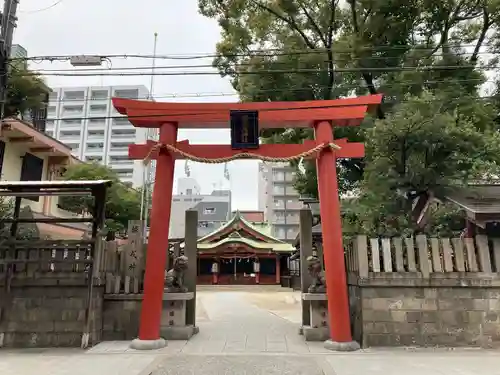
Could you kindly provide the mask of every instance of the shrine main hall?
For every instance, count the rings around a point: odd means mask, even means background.
[[[226,285],[250,285],[254,284],[275,285],[288,285],[290,276],[290,256],[296,250],[292,244],[279,240],[271,235],[271,226],[263,221],[251,221],[253,215],[249,215],[244,212],[235,211],[230,220],[212,232],[198,239],[197,244],[197,262],[198,266],[197,283],[201,285],[213,284]],[[184,242],[179,246],[183,248]]]

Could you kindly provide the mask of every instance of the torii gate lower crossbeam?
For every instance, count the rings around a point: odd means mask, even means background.
[[[159,142],[142,145],[129,145],[129,155],[130,159],[156,159],[156,178],[153,191],[150,232],[148,244],[139,336],[131,345],[137,349],[156,349],[166,344],[160,336],[161,313],[165,270],[166,266],[170,217],[175,159],[188,158],[197,161],[217,160],[222,162],[243,154],[247,157],[274,158],[298,157],[297,150],[302,152],[298,155],[317,158],[318,184],[322,225],[329,316],[330,338],[324,345],[333,350],[356,350],[360,346],[352,341],[347,284],[344,256],[336,166],[336,157],[360,158],[364,156],[363,144],[347,142],[343,140],[334,141],[332,123],[343,126],[360,124],[360,106],[365,110],[381,102],[382,96],[369,96],[359,98],[331,101],[327,101],[331,107],[330,112],[322,106],[321,118],[304,123],[308,109],[303,102],[287,102],[287,110],[283,110],[284,103],[206,104],[208,127],[221,127],[221,122],[228,110],[253,105],[257,110],[262,107],[271,112],[270,105],[277,104],[276,112],[265,114],[266,121],[262,127],[277,127],[277,123],[287,122],[283,127],[314,127],[315,141],[302,145],[280,144],[253,150],[234,151],[225,145],[211,145],[208,155],[206,145],[190,145],[186,142],[177,142],[177,128],[199,128],[199,112],[189,112],[180,117],[179,112],[186,109],[186,103],[157,103],[113,98],[114,105],[121,114],[134,113],[128,118],[135,126],[159,127]],[[290,110],[294,109],[301,114],[297,123],[290,123]],[[350,123],[349,111],[338,107],[344,107],[344,101],[356,116],[354,123]],[[318,115],[317,102],[313,102],[315,110],[312,116]],[[202,104],[192,104],[202,113]],[[168,121],[169,113],[173,113],[172,121]]]

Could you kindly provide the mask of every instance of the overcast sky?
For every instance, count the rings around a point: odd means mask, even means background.
[[[102,55],[125,54],[153,54],[154,32],[159,33],[157,55],[194,54],[204,54],[213,53],[220,35],[217,23],[198,14],[197,0],[64,0],[49,10],[37,11],[48,7],[58,0],[20,0],[18,15],[19,20],[13,41],[27,49],[30,56],[97,54]],[[257,209],[257,161],[236,161],[229,164],[231,182],[225,180],[223,174],[224,166],[190,163],[191,176],[197,179],[204,193],[210,193],[214,187],[231,187],[233,195],[233,209]],[[234,93],[229,81],[217,75],[207,76],[155,76],[153,93],[158,101],[187,101],[200,102],[237,101],[238,97]],[[48,84],[53,87],[101,85],[133,85],[140,84],[150,86],[150,76],[118,77],[53,77],[47,77]],[[229,130],[198,131],[180,131],[179,139],[188,139],[193,143],[229,143]],[[138,59],[112,59],[113,68],[124,67],[150,66],[152,60]],[[190,61],[158,60],[157,66],[200,64],[211,64],[211,59]],[[34,69],[71,69],[69,63],[43,63],[29,65]],[[184,176],[184,161],[176,164],[176,178]],[[201,93],[203,97],[191,97]]]

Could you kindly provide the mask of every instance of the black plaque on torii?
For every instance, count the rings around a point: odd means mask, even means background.
[[[233,149],[257,149],[259,146],[259,126],[258,111],[238,110],[231,110],[230,113],[231,135],[231,145]]]

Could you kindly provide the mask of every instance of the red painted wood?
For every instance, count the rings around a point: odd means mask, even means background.
[[[175,112],[173,113],[193,114],[210,111],[215,112],[227,112],[231,110],[268,110],[299,109],[306,110],[311,108],[324,107],[344,107],[365,105],[369,107],[369,110],[373,110],[382,102],[382,94],[377,95],[370,95],[352,98],[328,100],[271,102],[235,103],[211,103],[203,102],[189,103],[161,102],[145,101],[117,98],[112,99],[113,104],[117,111],[123,115],[128,114],[128,111],[133,109],[154,111],[162,113]],[[311,115],[308,119],[314,119]]]
[[[368,105],[361,105],[357,106],[323,107],[317,108],[259,111],[259,128],[302,127],[310,127],[314,124],[311,119],[315,119],[327,121],[334,121],[337,126],[353,126],[358,125],[364,118],[368,109]],[[126,111],[130,122],[137,127],[143,127],[156,128],[158,123],[162,123],[167,121],[178,123],[179,128],[228,128],[230,123],[230,111],[198,111],[189,113],[181,111],[166,111],[131,109]]]
[[[160,338],[160,329],[164,281],[167,259],[168,239],[171,207],[175,160],[167,153],[163,153],[159,156],[156,168],[156,178],[153,190],[150,231],[147,252],[144,285],[144,294],[141,313],[139,335],[140,340],[155,340]],[[160,142],[175,142],[177,135],[177,129],[174,124],[164,124],[160,129]]]
[[[350,319],[347,282],[345,267],[344,252],[342,240],[342,231],[335,154],[329,150],[324,150],[317,160],[317,168],[321,221],[323,236],[323,247],[325,266],[325,274],[327,290],[330,336],[333,341],[340,342],[352,342]],[[318,122],[315,129],[315,139],[321,142],[333,142],[333,130],[330,122]]]

